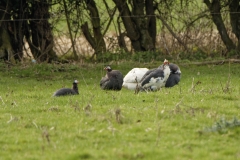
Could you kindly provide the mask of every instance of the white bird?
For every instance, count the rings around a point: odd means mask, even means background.
[[[132,68],[134,69],[130,70],[124,78],[123,81],[123,87],[124,87],[131,90],[135,90],[136,88],[136,87],[141,80],[142,78],[149,69],[145,68]]]
[[[158,67],[158,68],[154,68],[149,70],[148,68],[134,68],[128,72],[126,76],[124,78],[123,87],[124,87],[131,90],[135,90],[136,88],[136,86],[140,86],[140,82],[143,78],[144,77],[151,74],[154,71],[159,68],[161,68],[163,67],[163,64]],[[165,87],[172,87],[176,85],[180,82],[181,75],[181,71],[178,65],[177,65],[173,63],[169,63],[169,67],[171,72],[166,82]]]

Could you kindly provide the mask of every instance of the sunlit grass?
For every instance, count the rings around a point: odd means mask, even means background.
[[[205,132],[206,128],[210,127],[222,118],[231,121],[235,117],[239,119],[240,107],[239,64],[213,65],[203,66],[181,65],[182,77],[180,84],[172,88],[164,88],[159,92],[133,94],[135,92],[123,88],[120,92],[100,90],[99,83],[101,77],[105,75],[102,64],[90,65],[69,64],[61,65],[39,64],[34,65],[29,64],[11,68],[2,67],[0,75],[0,113],[1,126],[0,130],[1,158],[6,159],[200,159],[236,159],[240,158],[239,137],[240,127],[229,128],[224,132]],[[78,79],[80,95],[54,98],[52,94],[61,87],[70,87],[73,79]],[[134,67],[141,67],[142,64],[122,62],[118,65],[114,63],[111,67],[121,70],[124,75]],[[143,67],[157,67],[158,63],[146,64]]]

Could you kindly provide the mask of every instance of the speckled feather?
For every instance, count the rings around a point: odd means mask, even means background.
[[[108,66],[103,69],[107,70],[106,76],[101,79],[100,82],[100,87],[104,90],[121,90],[122,88],[123,80],[123,76],[121,72],[117,70],[112,70],[110,66]]]

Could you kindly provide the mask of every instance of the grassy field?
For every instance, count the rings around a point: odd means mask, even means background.
[[[157,92],[148,93],[142,92],[138,94],[124,88],[120,91],[104,91],[100,89],[99,84],[101,77],[105,75],[102,64],[89,65],[71,64],[58,65],[48,64],[26,64],[10,67],[0,64],[0,119],[1,123],[0,132],[0,159],[42,159],[46,160],[59,159],[65,160],[86,159],[110,160],[115,159],[142,159],[146,160],[161,159],[172,159],[217,160],[222,159],[227,160],[240,159],[239,135],[240,131],[240,87],[240,64],[210,65],[205,66],[185,65],[179,64],[183,75],[180,84],[172,88],[164,88]],[[61,87],[70,87],[73,79],[78,79],[80,95],[65,97],[53,98],[52,94]],[[125,74],[134,67],[144,67],[153,68],[159,66],[160,62],[144,64],[128,62],[120,62],[119,64],[113,63],[112,68],[120,70]]]

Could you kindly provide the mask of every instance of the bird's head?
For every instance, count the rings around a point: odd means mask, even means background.
[[[105,67],[104,70],[107,70],[108,72],[112,71],[111,67],[109,65]]]
[[[163,70],[167,69],[168,67],[169,69],[170,70],[169,65],[169,61],[166,59],[165,58],[163,65]],[[170,72],[171,72],[172,71],[170,71]]]
[[[169,61],[166,59],[165,58],[163,65],[169,65]]]
[[[78,84],[80,82],[78,80],[74,80],[73,84]]]

